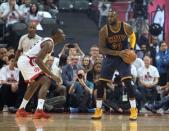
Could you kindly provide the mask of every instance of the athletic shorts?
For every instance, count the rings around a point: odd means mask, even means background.
[[[35,62],[36,57],[30,57],[22,55],[23,56],[20,56],[17,63],[18,67],[22,74],[24,79],[26,82],[30,82],[34,80],[39,77],[42,73],[42,71],[39,67]]]
[[[107,57],[103,59],[102,67],[101,71],[101,75],[100,80],[111,81],[115,71],[117,70],[119,73],[120,76],[121,74],[122,80],[126,78],[132,78],[131,71],[131,66],[123,61],[120,57],[112,56],[105,56]]]

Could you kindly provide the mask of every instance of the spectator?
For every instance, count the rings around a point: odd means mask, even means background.
[[[59,61],[59,63],[58,67],[62,69],[62,67],[68,64],[67,56],[65,55],[61,55]]]
[[[144,59],[144,67],[140,68],[139,67],[138,75],[140,84],[139,89],[142,94],[144,98],[144,102],[154,102],[155,99],[156,101],[157,96],[157,92],[156,87],[158,83],[159,76],[159,72],[158,72],[157,68],[152,65],[151,64],[151,60],[149,56],[145,56]]]
[[[6,21],[6,26],[9,27],[11,25],[20,21],[21,18],[22,20],[22,16],[19,10],[19,6],[16,4],[16,0],[8,0],[8,2],[2,3],[0,7],[0,11],[4,14],[2,14],[2,18]]]
[[[8,50],[8,55],[13,54],[15,54],[15,49],[13,47],[9,47]]]
[[[94,87],[92,83],[86,80],[86,74],[84,70],[82,69],[78,71],[76,75],[77,75],[75,79],[75,80],[74,84],[73,82],[69,90],[70,98],[70,106],[74,108],[78,108],[78,111],[81,112],[87,112],[89,107],[90,109],[91,107],[92,99],[93,87]]]
[[[141,35],[138,43],[140,47],[142,47],[140,46],[144,43],[148,45],[145,46],[149,46],[148,42],[149,44],[149,37],[148,39],[149,35],[149,33],[146,28]]]
[[[8,64],[3,60],[4,55],[5,57],[7,53],[7,49],[5,48],[0,48],[0,70],[4,65]]]
[[[8,63],[9,62],[8,57],[10,55],[5,55],[5,57],[4,55],[2,59],[5,63],[4,65],[5,67]]]
[[[8,45],[9,46],[14,47],[16,43],[13,43],[17,41],[17,35],[15,31],[16,28],[18,28],[17,24],[22,20],[23,20],[23,18],[21,12],[20,13],[19,8],[17,4],[16,5],[16,0],[8,0],[8,2],[2,3],[0,7],[1,12],[3,13],[1,17],[2,17],[6,24],[6,41]],[[21,24],[19,28],[22,28]]]
[[[166,43],[164,42],[166,41],[162,41],[160,45],[160,50],[157,54],[156,57],[156,62],[157,68],[159,72],[160,76],[159,83],[160,86],[162,86],[166,85],[167,72],[167,68],[169,65],[169,50]]]
[[[76,54],[76,56],[70,56],[68,57],[69,61],[68,59],[68,64],[63,67],[62,70],[62,74],[63,84],[66,88],[67,90],[66,105],[65,109],[68,110],[69,110],[69,104],[70,106],[69,99],[70,95],[68,93],[69,89],[72,84],[73,83],[74,83],[76,77],[75,77],[77,72],[81,67],[78,63],[79,58]]]
[[[83,52],[80,48],[78,44],[79,43],[75,43],[73,44],[65,44],[60,54],[58,55],[61,56],[63,54],[69,56],[73,56],[77,55],[79,58],[79,64],[81,59],[82,60],[83,57],[85,56]]]
[[[89,56],[84,56],[82,60],[82,66],[84,69],[86,73],[90,71],[92,67],[91,63],[90,58]]]
[[[107,20],[108,12],[111,7],[111,4],[110,3],[100,2],[99,3],[98,7],[99,11],[99,19],[98,28],[100,28],[104,25],[106,24]]]
[[[137,57],[141,59],[143,59],[145,55],[150,55],[150,52],[149,52],[147,44],[141,44],[140,46],[140,50],[137,51]]]
[[[65,87],[62,86],[63,82],[61,75],[61,71],[56,70],[52,69],[52,66],[54,61],[54,57],[52,56],[51,56],[47,59],[46,64],[48,66],[49,70],[51,70],[54,75],[56,75],[59,79],[60,77],[60,83],[55,83],[55,87],[59,88],[56,90],[59,92],[63,92],[60,94],[64,96],[65,94],[65,92],[63,88]]]
[[[55,5],[54,0],[45,0],[44,5],[44,11],[45,11],[49,12],[52,16],[53,18],[57,19],[59,11],[57,6]]]
[[[69,56],[69,64],[65,65],[62,69],[62,73],[63,85],[67,87],[68,88],[71,86],[74,81],[76,73],[78,72],[76,71],[82,67],[78,64],[78,56]]]
[[[142,59],[137,57],[136,60],[132,63],[132,67],[133,65],[136,69],[137,75],[138,77],[138,72],[139,68],[144,67],[144,63]]]
[[[133,78],[133,82],[136,83],[138,72],[137,74],[137,70],[135,66],[133,65],[131,65],[131,74]]]
[[[39,14],[39,9],[37,5],[38,4],[33,3],[34,4],[31,4],[28,16],[27,15],[26,21],[27,23],[31,22],[35,22],[37,24],[41,23],[40,22],[43,18],[43,16]]]
[[[57,83],[52,80],[51,83],[49,90],[49,92],[47,96],[47,98],[45,102],[45,106],[44,104],[46,110],[49,111],[56,111],[57,108],[64,108],[64,105],[66,101],[66,90],[65,86],[62,85],[62,81],[63,83],[61,76],[61,72],[57,71],[57,70],[52,70],[52,66],[54,61],[54,57],[52,56],[48,57],[48,58],[46,62],[46,64],[50,71],[51,69],[52,71],[52,73],[59,77],[61,81],[61,83]],[[56,71],[58,72],[56,73],[55,71]]]
[[[163,95],[166,95],[159,101],[151,104],[149,103],[148,102],[145,106],[145,108],[153,113],[157,113],[158,111],[158,110],[162,109],[162,113],[167,113],[168,115],[168,111],[167,111],[169,108],[169,68],[168,66],[167,78],[167,82],[165,83],[168,83],[164,86],[161,86],[160,91],[161,93],[162,91]]]
[[[99,49],[97,45],[92,45],[92,47],[90,49],[90,53],[91,57],[90,58],[93,65],[95,61],[98,57],[99,55]]]
[[[150,44],[150,49],[149,47],[150,55],[151,59],[152,57],[152,65],[156,66],[156,55],[159,51],[159,42],[158,37],[152,36],[152,42]]]
[[[162,109],[162,113],[166,113],[164,112],[168,110],[166,109],[169,109],[169,96],[164,97],[161,101],[160,101],[153,103],[149,103],[145,104],[145,108],[153,113],[157,113],[159,109]],[[168,112],[167,113],[168,115]]]
[[[97,58],[96,57],[96,62],[97,60],[102,62],[103,58],[104,58],[103,54],[99,54]]]
[[[100,61],[95,61],[94,65],[93,66],[92,70],[87,73],[87,80],[93,83],[96,83],[99,79],[101,71],[101,67],[102,65]]]
[[[24,0],[24,2],[20,5],[19,9],[22,13],[22,15],[26,21],[27,18],[29,13],[28,13],[30,9],[31,1],[32,0]]]
[[[15,106],[17,98],[18,83],[19,77],[19,70],[16,68],[15,67],[14,57],[16,57],[12,54],[8,57],[9,61],[9,65],[8,65],[4,67],[0,70],[0,84],[2,85],[1,88],[1,102],[3,103],[2,106],[4,105],[11,106]]]

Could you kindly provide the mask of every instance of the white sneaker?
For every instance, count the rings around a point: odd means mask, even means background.
[[[2,111],[4,112],[8,112],[8,106],[6,105],[5,104]]]
[[[162,115],[164,115],[164,109],[161,108],[157,110],[157,114],[158,113]]]

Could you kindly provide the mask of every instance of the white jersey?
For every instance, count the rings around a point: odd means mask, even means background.
[[[39,40],[31,47],[33,48],[31,48],[21,56],[19,57],[18,61],[17,65],[18,63],[18,68],[19,68],[25,80],[25,81],[29,82],[36,79],[39,75],[43,73],[43,72],[36,63],[35,60],[36,59],[38,55],[41,50],[42,45],[41,45],[44,41],[48,41],[48,40],[52,41],[53,45],[53,49],[54,47],[54,43],[52,39],[50,38],[43,38]],[[51,54],[53,50],[46,55],[44,60],[42,61],[46,62],[47,59]]]
[[[54,43],[52,39],[48,37],[44,38],[42,38],[39,40],[26,52],[23,54],[29,57],[37,57],[37,56],[41,50],[42,46],[41,44],[44,42],[49,40],[52,41],[53,45],[53,49],[54,47]],[[51,53],[50,51],[49,53]]]

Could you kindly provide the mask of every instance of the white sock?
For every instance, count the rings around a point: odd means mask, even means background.
[[[24,110],[26,106],[29,101],[25,99],[23,99],[21,104],[19,108],[19,109],[24,108]]]
[[[102,100],[96,100],[96,107],[98,108],[102,108]]]
[[[133,100],[129,100],[130,102],[131,109],[132,108],[136,108],[136,100],[134,98]]]
[[[38,99],[38,104],[37,109],[38,109],[42,110],[43,108],[43,107],[45,100],[43,99]]]

